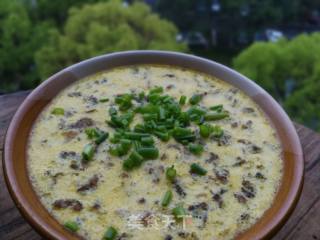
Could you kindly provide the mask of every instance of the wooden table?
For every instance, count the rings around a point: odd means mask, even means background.
[[[302,144],[305,156],[305,177],[303,190],[301,198],[292,216],[282,229],[273,239],[314,240],[320,239],[320,135],[305,127],[295,124]],[[42,239],[21,216],[10,197],[5,185],[1,165],[0,176],[0,240],[35,240]],[[19,92],[17,93],[0,96],[0,159],[2,155],[4,135],[11,118],[20,104],[30,92]],[[2,160],[0,163],[2,165]]]

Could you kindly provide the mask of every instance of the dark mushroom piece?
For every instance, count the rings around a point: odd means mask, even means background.
[[[184,197],[187,195],[186,192],[185,192],[180,184],[176,179],[173,184],[175,190],[179,196]]]
[[[99,177],[96,175],[93,176],[93,177],[89,179],[88,183],[85,184],[77,189],[78,190],[76,191],[81,193],[89,190],[96,189],[99,181]]]
[[[81,211],[83,208],[83,206],[81,202],[75,199],[61,199],[57,200],[52,204],[55,209],[63,209],[70,208],[75,211]]]
[[[90,127],[94,125],[94,121],[90,118],[85,117],[80,119],[76,122],[69,125],[70,128],[73,129],[82,129]]]

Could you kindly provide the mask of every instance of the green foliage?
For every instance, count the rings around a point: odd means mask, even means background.
[[[301,11],[305,5],[301,0],[265,0],[261,1],[253,0],[220,0],[221,10],[217,13],[211,12],[212,0],[200,0],[196,1],[192,0],[158,0],[156,3],[155,8],[161,15],[172,21],[183,31],[188,31],[192,30],[208,32],[214,25],[217,29],[221,27],[222,32],[224,28],[233,30],[227,33],[229,40],[234,34],[234,32],[245,31],[251,30],[252,33],[271,25],[277,25],[285,23],[287,21],[295,21],[300,17],[298,16],[306,13]],[[248,13],[245,17],[240,13],[247,9]],[[212,20],[219,18],[221,19],[218,24]],[[313,6],[308,6],[308,9],[317,8]],[[246,24],[245,30],[241,25]]]
[[[2,0],[0,3],[0,77],[1,81],[0,85],[0,89],[4,88],[9,90],[24,89],[32,87],[38,82],[37,75],[33,59],[33,55],[36,49],[43,44],[46,40],[47,31],[50,27],[50,25],[46,23],[42,23],[34,26],[31,21],[24,6],[19,1],[11,0]]]
[[[109,0],[37,0],[35,5],[33,0],[23,0],[25,4],[29,11],[31,17],[34,21],[39,22],[45,20],[49,20],[55,23],[59,26],[63,25],[68,15],[68,12],[71,7],[80,7],[86,4],[90,4],[98,2],[105,2]]]
[[[315,128],[320,129],[319,123],[320,117],[319,110],[320,101],[317,97],[320,87],[320,33],[309,35],[301,35],[290,41],[284,39],[276,43],[256,43],[251,46],[238,55],[234,60],[234,67],[240,72],[257,82],[282,103],[292,118],[309,126]]]
[[[284,107],[288,111],[289,115],[293,117],[295,120],[308,126],[320,132],[320,102],[319,98],[320,86],[320,61],[318,63],[315,70],[310,79],[306,82],[304,87],[299,90],[295,91],[285,102]]]
[[[36,54],[36,60],[40,75],[43,79],[63,68],[78,61],[98,55],[118,51],[136,49],[152,49],[167,50],[186,51],[187,49],[185,45],[177,43],[175,39],[177,30],[173,24],[165,20],[159,18],[159,16],[151,12],[150,8],[145,4],[138,2],[128,6],[124,6],[119,0],[111,0],[105,3],[98,3],[90,5],[86,5],[81,8],[71,8],[69,16],[64,27],[63,33],[52,30],[50,40],[47,45],[40,49]]]
[[[177,0],[173,1],[169,0],[158,0],[155,7],[157,12],[158,12],[164,17],[171,20],[172,21],[182,30],[194,30],[192,29],[196,26],[193,26],[199,22],[199,17],[195,18],[195,11],[197,3],[197,1],[191,0]],[[207,3],[207,7],[209,7],[209,4],[208,6],[209,1],[207,0],[206,1]],[[204,26],[208,26],[209,21]],[[197,21],[194,20],[197,19]]]

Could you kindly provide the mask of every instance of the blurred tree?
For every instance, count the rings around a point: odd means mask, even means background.
[[[204,15],[208,15],[208,9],[210,9],[210,0],[202,0],[198,1],[190,0],[177,0],[173,1],[169,0],[158,0],[155,5],[155,10],[160,13],[163,17],[168,19],[174,22],[180,30],[184,31],[188,31],[197,29],[197,26],[199,21],[199,17],[203,19],[203,16],[197,16],[197,11],[204,12]],[[210,24],[210,20],[203,24],[207,29]],[[200,9],[202,4],[205,11],[202,9]],[[197,19],[197,21],[194,20]]]
[[[314,128],[320,129],[319,123],[320,119],[319,109],[320,101],[317,97],[320,86],[320,33],[316,33],[311,35],[301,35],[290,41],[284,39],[276,43],[256,43],[251,46],[238,55],[234,60],[234,67],[242,73],[257,82],[282,103],[292,118]]]
[[[98,2],[105,2],[109,0],[22,0],[25,4],[29,10],[30,15],[34,21],[39,22],[37,21],[49,20],[55,22],[59,26],[63,25],[68,15],[68,12],[71,7],[80,7],[86,4],[90,4]]]
[[[153,14],[148,6],[139,2],[134,3],[128,6],[123,4],[120,0],[111,0],[105,3],[98,3],[90,5],[86,5],[81,8],[72,8],[69,16],[64,27],[63,34],[55,30],[50,33],[50,41],[36,53],[36,60],[40,75],[44,79],[59,70],[71,64],[87,58],[102,54],[123,50],[140,49],[150,49],[169,50],[186,51],[187,49],[185,45],[176,42],[176,38],[177,30],[173,24],[165,20],[160,19],[157,14]]]
[[[320,86],[320,66],[318,72],[313,81],[307,82],[305,87],[295,92],[290,96],[289,96],[284,105],[284,106],[288,113],[294,120],[303,124],[320,132],[320,102],[319,98]]]
[[[252,42],[256,33],[270,27],[276,28],[297,22],[303,5],[303,0],[215,0],[201,0],[197,1],[189,0],[179,0],[175,1],[167,0],[156,0],[155,9],[162,16],[174,22],[182,32],[193,31],[200,31],[204,33],[209,37],[213,28],[218,35],[220,46],[231,48],[236,48],[240,45]],[[308,8],[312,8],[310,5]],[[246,40],[240,40],[241,38]]]
[[[25,8],[19,1],[13,0],[1,0],[0,3],[0,80],[0,89],[5,89],[9,91],[20,89],[26,89],[34,86],[39,80],[33,58],[34,53],[37,48],[46,42],[47,36],[47,32],[50,27],[50,25],[46,23],[42,23],[35,26],[32,24]]]

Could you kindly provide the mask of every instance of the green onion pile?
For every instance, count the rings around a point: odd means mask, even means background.
[[[181,96],[178,100],[164,93],[162,87],[155,87],[146,94],[142,92],[138,94],[123,94],[115,96],[115,101],[117,108],[112,106],[109,110],[110,119],[106,121],[108,125],[115,129],[115,134],[108,140],[114,145],[109,148],[109,153],[114,156],[128,156],[123,163],[123,169],[129,171],[140,166],[144,161],[149,160],[157,159],[159,155],[159,151],[155,144],[154,138],[157,138],[164,142],[169,141],[171,137],[177,142],[185,146],[193,155],[201,155],[204,149],[203,145],[198,142],[200,138],[206,139],[210,137],[220,138],[223,134],[223,130],[219,126],[208,123],[229,117],[229,113],[223,109],[222,105],[211,106],[209,109],[199,106],[203,96],[202,94],[195,94],[187,100],[187,96]],[[108,134],[97,129],[86,129],[86,133],[89,139],[93,139],[93,143],[86,145],[82,154],[84,160],[88,161],[92,160],[96,147],[108,138]],[[143,122],[132,127],[130,126],[136,114],[141,115]],[[192,123],[199,126],[199,137],[190,127]],[[181,108],[189,103],[189,106],[186,111]],[[138,104],[133,104],[133,101],[137,102]]]

